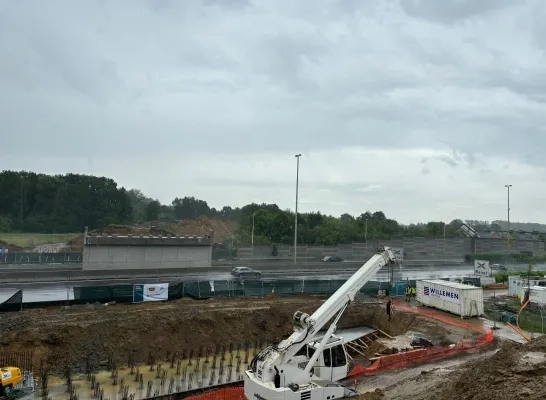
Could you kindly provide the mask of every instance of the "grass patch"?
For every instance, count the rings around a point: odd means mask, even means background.
[[[496,281],[496,282],[500,283],[503,282],[507,282],[509,276],[519,276],[523,278],[525,278],[529,275],[527,271],[509,271],[507,272],[498,273],[494,274]],[[536,270],[531,270],[531,274],[530,272],[531,277],[539,276],[540,277],[546,276],[546,271]]]
[[[546,333],[546,313],[541,315],[540,311],[535,311],[531,312],[524,309],[519,318],[519,327],[525,331],[540,333]]]
[[[0,241],[3,241],[9,244],[25,248],[28,248],[42,245],[60,243],[65,243],[81,235],[81,233],[46,234],[34,233],[13,233],[0,233]]]

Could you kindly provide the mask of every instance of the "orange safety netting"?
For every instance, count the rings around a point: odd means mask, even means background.
[[[440,321],[453,326],[458,326],[477,333],[478,335],[472,339],[465,339],[454,345],[441,346],[412,350],[395,354],[382,356],[376,360],[373,364],[367,367],[358,362],[349,373],[347,377],[354,377],[364,375],[374,375],[383,370],[396,369],[419,363],[434,361],[466,352],[477,350],[488,346],[494,339],[494,335],[492,330],[481,325],[479,321],[469,322],[465,322],[461,319],[432,309],[412,307],[408,304],[395,301],[393,308],[393,318],[396,318],[396,310],[401,310],[406,312],[410,312]]]
[[[244,388],[242,385],[238,385],[238,386],[219,389],[207,392],[197,395],[189,397],[186,399],[197,400],[246,400],[244,393]]]

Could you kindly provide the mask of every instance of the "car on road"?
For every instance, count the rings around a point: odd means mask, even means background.
[[[234,267],[231,272],[232,275],[239,277],[249,277],[251,276],[259,278],[261,277],[261,272],[257,270],[247,267]]]
[[[324,257],[322,261],[325,262],[340,262],[344,260],[340,257],[336,255],[331,255],[333,256],[328,256]]]
[[[491,268],[493,270],[491,271],[501,272],[505,272],[509,269],[507,267],[501,264],[493,264]]]

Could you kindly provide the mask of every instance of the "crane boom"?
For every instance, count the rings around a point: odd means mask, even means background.
[[[390,247],[383,247],[376,250],[374,255],[329,298],[311,315],[298,311],[294,315],[294,331],[291,336],[284,340],[276,346],[266,348],[253,359],[245,378],[245,393],[249,385],[249,390],[266,389],[272,385],[277,389],[281,389],[282,383],[281,374],[285,381],[288,376],[291,382],[285,382],[284,389],[287,384],[306,384],[313,378],[312,370],[324,348],[336,329],[337,322],[348,305],[360,290],[382,267],[395,261],[394,253]],[[335,316],[335,319],[318,346],[313,356],[307,358],[304,366],[298,361],[294,362],[293,358],[310,342],[315,338],[320,330]],[[253,393],[258,400],[262,398],[269,400],[272,396]]]

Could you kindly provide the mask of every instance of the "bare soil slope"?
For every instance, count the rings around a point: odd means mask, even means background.
[[[238,224],[234,221],[214,217],[202,216],[197,218],[187,219],[171,223],[163,222],[153,222],[147,223],[142,226],[154,226],[175,235],[185,236],[186,235],[210,235],[211,231],[214,231],[213,240],[218,243],[231,239],[238,227]]]
[[[440,392],[439,398],[451,398],[481,400],[508,400],[524,398],[529,399],[545,399],[544,389],[546,385],[546,359],[544,353],[546,349],[546,337],[541,337],[533,343],[522,345],[509,342],[505,342],[497,353],[491,357],[469,364],[459,376],[446,384]]]
[[[10,244],[2,240],[0,240],[0,248],[2,248],[6,249],[11,252],[18,252],[22,250],[23,248],[19,246],[12,244]]]
[[[213,238],[214,242],[219,243],[231,239],[238,228],[238,224],[234,221],[219,218],[204,216],[201,217],[177,221],[178,222],[148,222],[141,225],[109,225],[101,229],[93,230],[92,233],[111,235],[153,235],[194,236],[210,235],[213,230]],[[83,248],[83,234],[67,243],[68,247],[68,251],[81,252]]]
[[[199,301],[186,299],[164,303],[101,305],[84,305],[67,308],[32,309],[0,315],[0,351],[12,351],[33,350],[35,355],[35,365],[39,365],[40,359],[46,359],[58,371],[67,363],[79,370],[84,370],[87,356],[92,367],[97,368],[110,358],[123,364],[131,354],[136,363],[145,363],[150,352],[164,358],[166,353],[189,354],[190,350],[208,350],[213,353],[221,345],[252,343],[277,343],[292,332],[291,320],[294,312],[300,310],[311,313],[321,305],[321,299],[312,297],[294,297],[292,298],[240,299],[229,298]],[[409,329],[425,331],[441,340],[449,334],[444,328],[414,315],[398,312],[391,322],[387,321],[383,307],[355,303],[345,313],[340,322],[339,327],[371,325],[393,335],[401,334]]]

